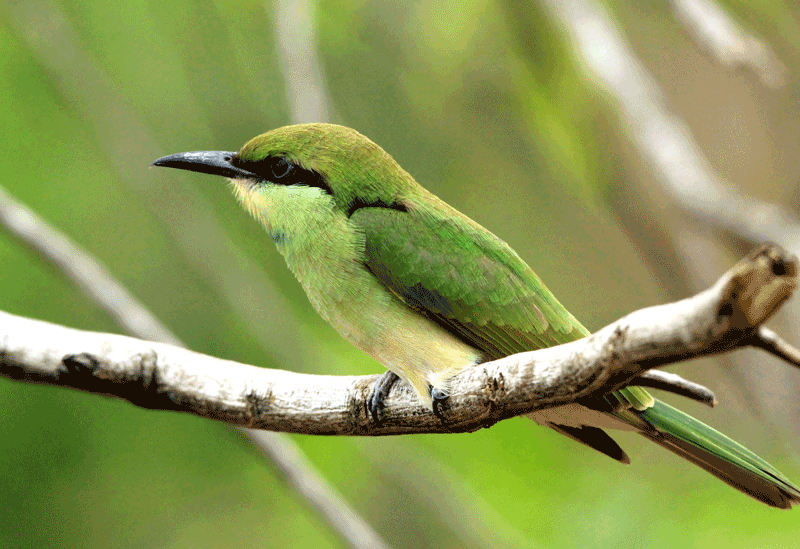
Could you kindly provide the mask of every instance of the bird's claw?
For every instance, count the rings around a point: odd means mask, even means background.
[[[448,400],[450,395],[444,390],[432,387],[430,391],[432,402],[433,414],[442,421],[445,421],[443,413],[448,407]]]
[[[367,399],[366,405],[369,413],[376,424],[380,424],[385,418],[382,417],[382,413],[385,406],[383,401],[388,395],[392,387],[399,377],[391,371],[387,371],[373,384],[372,389]]]

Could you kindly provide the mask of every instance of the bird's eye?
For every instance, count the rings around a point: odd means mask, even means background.
[[[282,179],[288,176],[294,169],[294,165],[284,158],[278,158],[277,161],[273,162],[271,166],[272,176],[277,180]]]

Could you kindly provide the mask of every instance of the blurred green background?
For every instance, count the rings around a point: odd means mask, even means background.
[[[171,170],[148,170],[149,163],[159,156],[187,150],[236,149],[254,135],[291,122],[272,4],[239,0],[0,2],[0,121],[3,149],[0,184],[101,259],[120,280],[194,350],[251,364],[317,373],[380,373],[384,368],[346,343],[316,315],[267,236],[237,205],[221,179]],[[316,43],[336,122],[354,127],[380,144],[426,187],[506,240],[530,263],[564,304],[592,330],[634,309],[685,296],[693,288],[669,238],[681,216],[667,208],[608,97],[583,75],[561,33],[537,3],[490,0],[467,2],[320,1],[315,11]],[[475,434],[367,439],[293,436],[318,469],[394,547],[795,547],[800,533],[800,511],[780,512],[759,504],[663,450],[632,435],[617,435],[634,461],[625,467],[530,422],[515,418]],[[0,547],[343,547],[342,543],[278,478],[271,466],[226,425],[179,414],[143,410],[114,399],[0,379]],[[769,43],[790,72],[784,86],[770,90],[751,71],[726,68],[693,41],[666,4],[618,0],[606,4],[635,50],[663,88],[674,112],[683,117],[716,170],[741,191],[797,209],[799,109],[800,12],[795,2],[726,2],[735,18]],[[751,369],[734,369],[708,359],[673,369],[715,389],[722,402],[715,411],[681,400],[677,404],[760,453],[797,482],[800,478],[797,402],[760,377],[761,354],[752,353]],[[119,327],[33,251],[0,230],[0,310],[84,329],[117,332]],[[723,241],[726,257],[707,268],[716,277],[742,253],[741,245]]]

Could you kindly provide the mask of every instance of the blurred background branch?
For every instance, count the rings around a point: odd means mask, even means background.
[[[703,44],[707,49],[720,63],[734,67],[741,65],[752,70],[766,86],[776,88],[785,85],[789,70],[777,57],[768,44],[754,35],[737,23],[723,7],[711,0],[671,0],[675,14],[693,36],[697,42]]]

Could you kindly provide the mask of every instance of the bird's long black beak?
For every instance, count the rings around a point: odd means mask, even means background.
[[[236,153],[223,151],[195,151],[175,154],[159,158],[150,165],[175,168],[215,175],[236,179],[258,179],[257,175],[231,164]]]

